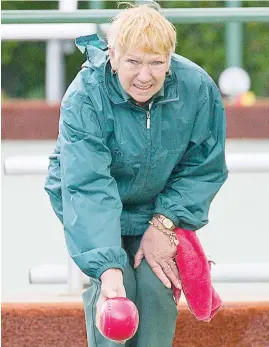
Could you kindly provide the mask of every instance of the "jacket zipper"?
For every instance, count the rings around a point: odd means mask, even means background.
[[[143,185],[143,189],[141,190],[136,198],[139,199],[142,194],[146,185],[147,180],[148,178],[151,161],[151,152],[152,148],[151,137],[151,133],[149,132],[148,134],[150,142],[149,146],[150,148],[148,161],[149,161],[144,183]],[[151,118],[150,120],[151,115],[150,113],[152,105],[152,101],[149,105],[149,108],[147,112],[146,110],[146,129],[150,129],[151,125]]]
[[[150,129],[150,120],[151,122],[150,116],[150,112],[152,105],[152,101],[149,105],[149,109],[146,113],[146,128],[149,129]]]

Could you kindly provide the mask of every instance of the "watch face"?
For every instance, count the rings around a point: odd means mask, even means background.
[[[169,229],[173,226],[173,222],[170,220],[166,218],[166,219],[163,220],[163,225],[168,229]]]

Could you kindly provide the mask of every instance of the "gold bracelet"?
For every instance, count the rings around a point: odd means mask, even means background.
[[[174,246],[178,246],[179,242],[176,236],[175,232],[169,230],[161,227],[157,225],[152,221],[149,221],[148,223],[156,228],[162,232],[166,235],[169,236],[170,242],[171,245]]]

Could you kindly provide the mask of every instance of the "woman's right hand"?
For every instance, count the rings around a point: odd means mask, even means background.
[[[100,311],[102,306],[106,300],[106,299],[110,298],[119,297],[126,297],[126,292],[123,283],[123,274],[121,270],[116,268],[112,268],[107,270],[100,276],[101,282],[101,290],[99,298],[96,305],[96,326],[100,332],[101,333],[99,326],[100,322]],[[124,344],[125,342],[126,341],[116,342]]]

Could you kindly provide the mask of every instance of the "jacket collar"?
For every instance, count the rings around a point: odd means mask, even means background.
[[[75,43],[79,50],[84,54],[86,54],[87,58],[86,66],[89,66],[96,70],[98,69],[102,69],[103,68],[103,64],[106,62],[108,54],[107,51],[107,45],[105,41],[96,34],[91,35],[78,37],[75,41]]]

